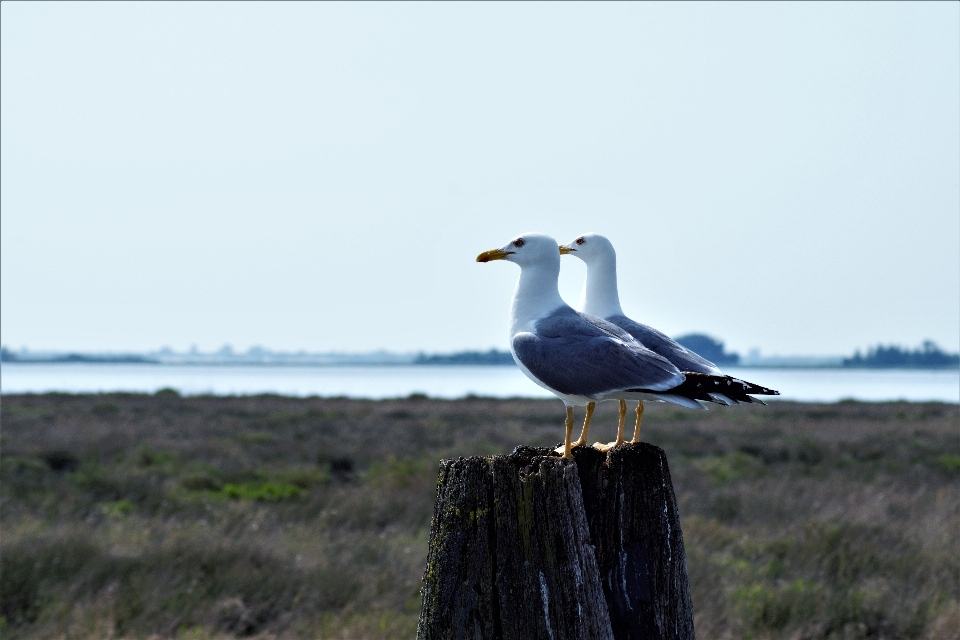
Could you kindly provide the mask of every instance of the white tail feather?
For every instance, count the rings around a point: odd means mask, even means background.
[[[687,408],[700,410],[704,410],[707,408],[695,400],[687,398],[682,396],[666,394],[658,394],[659,398],[665,401],[673,403]]]
[[[741,403],[721,393],[714,393],[712,392],[707,394],[719,403],[727,406],[731,406],[736,405]]]

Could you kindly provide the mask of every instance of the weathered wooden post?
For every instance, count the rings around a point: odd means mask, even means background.
[[[511,455],[443,461],[441,465],[424,582],[418,638],[550,639],[694,639],[693,616],[679,516],[664,451],[646,443],[622,445],[606,454],[586,446],[574,450],[575,461],[563,461],[545,448],[518,447]]]

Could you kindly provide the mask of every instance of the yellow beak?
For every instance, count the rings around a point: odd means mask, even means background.
[[[513,253],[496,249],[486,251],[478,255],[476,261],[483,263],[495,260],[500,260]]]
[[[559,247],[559,253],[562,255],[566,255],[575,251],[576,250],[562,245],[560,246]]]

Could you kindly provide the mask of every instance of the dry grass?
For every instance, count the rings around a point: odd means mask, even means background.
[[[2,402],[2,564],[0,602],[4,638],[226,638],[231,637],[410,638],[415,629],[438,460],[445,457],[507,453],[517,444],[553,445],[562,434],[562,409],[556,401],[470,399],[447,401],[414,398],[382,402],[329,399],[181,397],[161,395],[4,396]],[[960,638],[960,424],[956,406],[937,404],[778,404],[697,413],[658,405],[647,410],[644,437],[667,450],[681,509],[699,638]],[[593,432],[604,441],[613,437],[615,404],[600,407]]]

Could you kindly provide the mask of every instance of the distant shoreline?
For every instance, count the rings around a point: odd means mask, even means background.
[[[161,367],[172,367],[176,366],[193,367],[207,366],[211,367],[324,368],[369,367],[499,367],[516,366],[513,362],[496,362],[425,361],[387,362],[341,361],[337,362],[295,361],[258,361],[230,360],[190,361],[166,361],[144,358],[89,358],[37,358],[0,361],[0,365],[105,365],[147,365]],[[854,366],[839,364],[740,364],[723,366],[724,370],[742,369],[759,370],[816,370],[833,371],[838,370],[849,371],[862,370],[945,371],[960,370],[956,365],[928,366],[887,366],[865,365]]]
[[[144,364],[164,366],[285,367],[332,367],[355,366],[389,367],[402,366],[516,366],[510,351],[493,348],[486,350],[464,350],[444,353],[408,352],[393,352],[382,349],[368,352],[339,352],[275,351],[257,346],[249,348],[246,352],[236,352],[227,344],[217,351],[201,352],[195,347],[185,352],[178,352],[168,347],[146,352],[90,352],[46,350],[30,351],[25,347],[18,351],[5,346],[0,347],[0,363],[41,364]],[[878,345],[863,353],[857,349],[852,357],[816,355],[775,355],[763,356],[756,350],[746,357],[725,350],[723,342],[704,334],[691,334],[677,338],[679,344],[701,355],[722,368],[812,370],[960,370],[960,354],[945,352],[929,339],[916,349]]]

